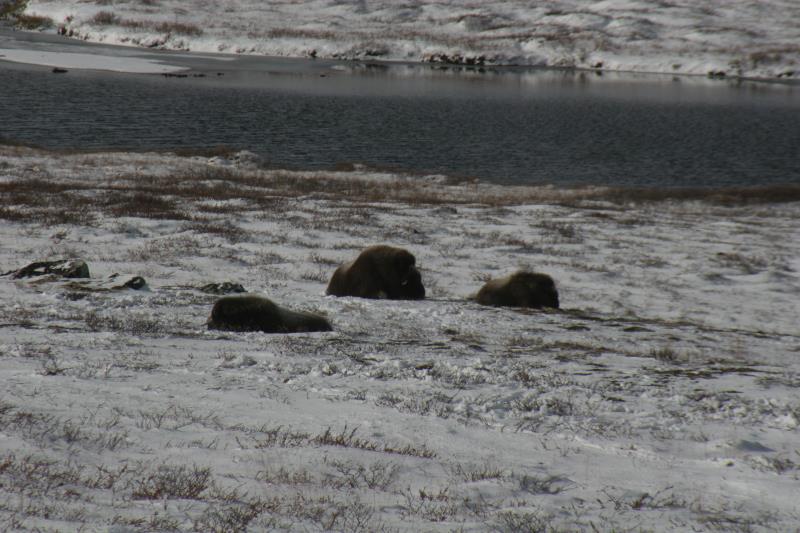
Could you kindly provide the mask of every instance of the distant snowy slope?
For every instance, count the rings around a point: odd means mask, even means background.
[[[195,0],[162,0],[127,2],[87,2],[76,0],[30,0],[26,14],[50,17],[56,26],[72,36],[93,41],[195,51],[342,58],[374,58],[386,60],[441,61],[469,64],[528,65],[689,74],[737,75],[766,78],[800,78],[800,2],[793,0],[767,0],[755,2],[672,0],[607,0],[598,2],[557,0],[547,2],[513,1],[476,2],[460,0],[409,0],[401,3],[389,0],[312,0],[307,2],[242,0],[220,4]]]

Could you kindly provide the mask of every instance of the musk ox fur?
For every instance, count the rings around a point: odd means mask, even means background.
[[[420,274],[415,265],[415,257],[405,249],[381,245],[365,248],[355,260],[338,267],[332,276],[325,294],[337,296],[354,296],[364,298],[405,300],[424,299],[425,291]]]
[[[520,271],[506,277],[490,280],[480,289],[475,298],[477,302],[484,305],[533,308],[559,308],[559,296],[553,279],[547,274]]]
[[[267,333],[285,333],[331,331],[332,327],[328,320],[321,316],[305,312],[294,311],[281,307],[267,298],[254,295],[226,296],[216,301],[212,309],[207,325],[209,329],[236,331],[259,331]]]

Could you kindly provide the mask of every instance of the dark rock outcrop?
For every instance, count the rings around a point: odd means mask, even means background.
[[[209,294],[214,294],[218,295],[242,293],[247,292],[241,284],[232,282],[224,282],[220,283],[209,283],[202,286],[198,287],[199,291]]]
[[[52,261],[41,261],[32,263],[15,271],[6,272],[4,275],[11,275],[12,279],[17,279],[42,276],[47,275],[63,278],[90,278],[89,267],[85,261],[78,259],[63,259]]]

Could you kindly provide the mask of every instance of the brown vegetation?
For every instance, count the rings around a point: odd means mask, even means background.
[[[121,19],[116,15],[112,12],[108,11],[98,11],[90,20],[90,24],[101,25],[115,25],[120,23]]]
[[[601,188],[565,189],[526,187],[435,186],[410,177],[378,182],[345,173],[306,173],[285,171],[247,172],[209,167],[187,169],[168,178],[140,175],[123,176],[116,184],[69,183],[43,175],[32,178],[13,178],[0,184],[4,205],[0,207],[0,219],[22,222],[46,222],[50,224],[73,224],[93,226],[98,215],[123,216],[195,221],[194,230],[208,229],[235,242],[244,236],[232,226],[215,224],[212,218],[204,218],[201,214],[218,215],[242,211],[241,205],[227,206],[220,202],[244,199],[251,204],[250,210],[280,207],[281,198],[313,197],[319,199],[401,203],[415,205],[472,204],[504,206],[537,203],[552,203],[572,207],[588,206],[597,201],[640,204],[676,201],[696,201],[726,206],[800,202],[800,185],[786,185],[719,189],[615,189]],[[104,198],[99,203],[93,193],[101,193]],[[209,200],[218,201],[212,205],[199,203]],[[569,227],[563,226],[565,237]]]
[[[164,21],[165,22],[157,22],[145,20],[123,19],[112,12],[108,11],[99,11],[89,20],[90,24],[101,26],[114,25],[137,30],[146,30],[151,29],[161,33],[177,34],[181,35],[196,36],[202,35],[203,32],[201,28],[194,24],[188,23]]]
[[[16,17],[16,25],[21,28],[28,30],[45,29],[53,26],[53,21],[50,17],[31,15],[27,15],[21,14]]]

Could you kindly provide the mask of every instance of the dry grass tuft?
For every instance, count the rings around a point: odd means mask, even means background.
[[[137,217],[159,219],[170,219],[174,220],[189,219],[188,215],[178,208],[177,202],[167,197],[139,192],[134,192],[133,194],[113,193],[105,199],[105,207],[108,213],[115,217]]]
[[[358,437],[356,435],[358,427],[348,432],[346,425],[339,434],[333,433],[329,427],[322,433],[312,438],[311,443],[321,446],[336,446],[360,449],[370,451],[381,451],[385,453],[414,456],[424,458],[431,458],[435,457],[435,453],[424,446],[417,447],[410,445],[402,446],[398,447],[387,444],[383,444]]]
[[[203,32],[201,28],[196,25],[190,23],[170,22],[161,22],[154,25],[154,29],[159,32],[192,36],[200,36]]]
[[[53,26],[53,20],[48,17],[24,14],[29,0],[5,0],[0,3],[0,20],[9,20],[14,21],[16,27],[28,30],[46,29]],[[0,138],[0,145],[4,142]]]
[[[650,203],[668,201],[700,201],[727,206],[746,205],[766,203],[784,203],[800,201],[800,185],[790,184],[748,187],[733,187],[718,189],[701,187],[683,188],[613,188],[593,199],[611,201],[617,203]]]
[[[123,19],[111,11],[98,11],[89,21],[90,24],[101,26],[115,25],[134,30],[151,30],[162,33],[191,36],[199,36],[203,34],[203,30],[197,25],[190,23],[185,23],[174,21],[168,21],[158,22],[146,20]],[[106,5],[105,2],[99,5]]]
[[[16,26],[28,30],[46,29],[52,27],[54,23],[52,19],[44,16],[28,15],[21,14],[16,17]]]
[[[108,11],[99,11],[88,21],[92,24],[97,25],[116,25],[120,23],[122,19],[112,12]]]
[[[92,331],[110,331],[123,332],[136,335],[159,335],[164,334],[167,330],[165,325],[161,322],[144,315],[138,314],[129,314],[123,317],[110,316],[98,314],[94,311],[90,311],[86,316],[85,321],[87,327]]]
[[[17,16],[22,13],[27,5],[28,0],[4,0],[0,5],[0,20],[5,20]]]
[[[165,464],[158,467],[153,471],[145,473],[132,481],[132,497],[138,499],[159,500],[172,498],[189,499],[200,499],[200,495],[209,488],[211,480],[211,472],[209,467],[202,468],[195,465],[191,467],[170,465]]]
[[[228,221],[213,222],[207,221],[196,221],[186,224],[183,228],[184,230],[204,234],[218,236],[223,238],[233,244],[246,241],[248,235],[246,231],[240,227]]]

